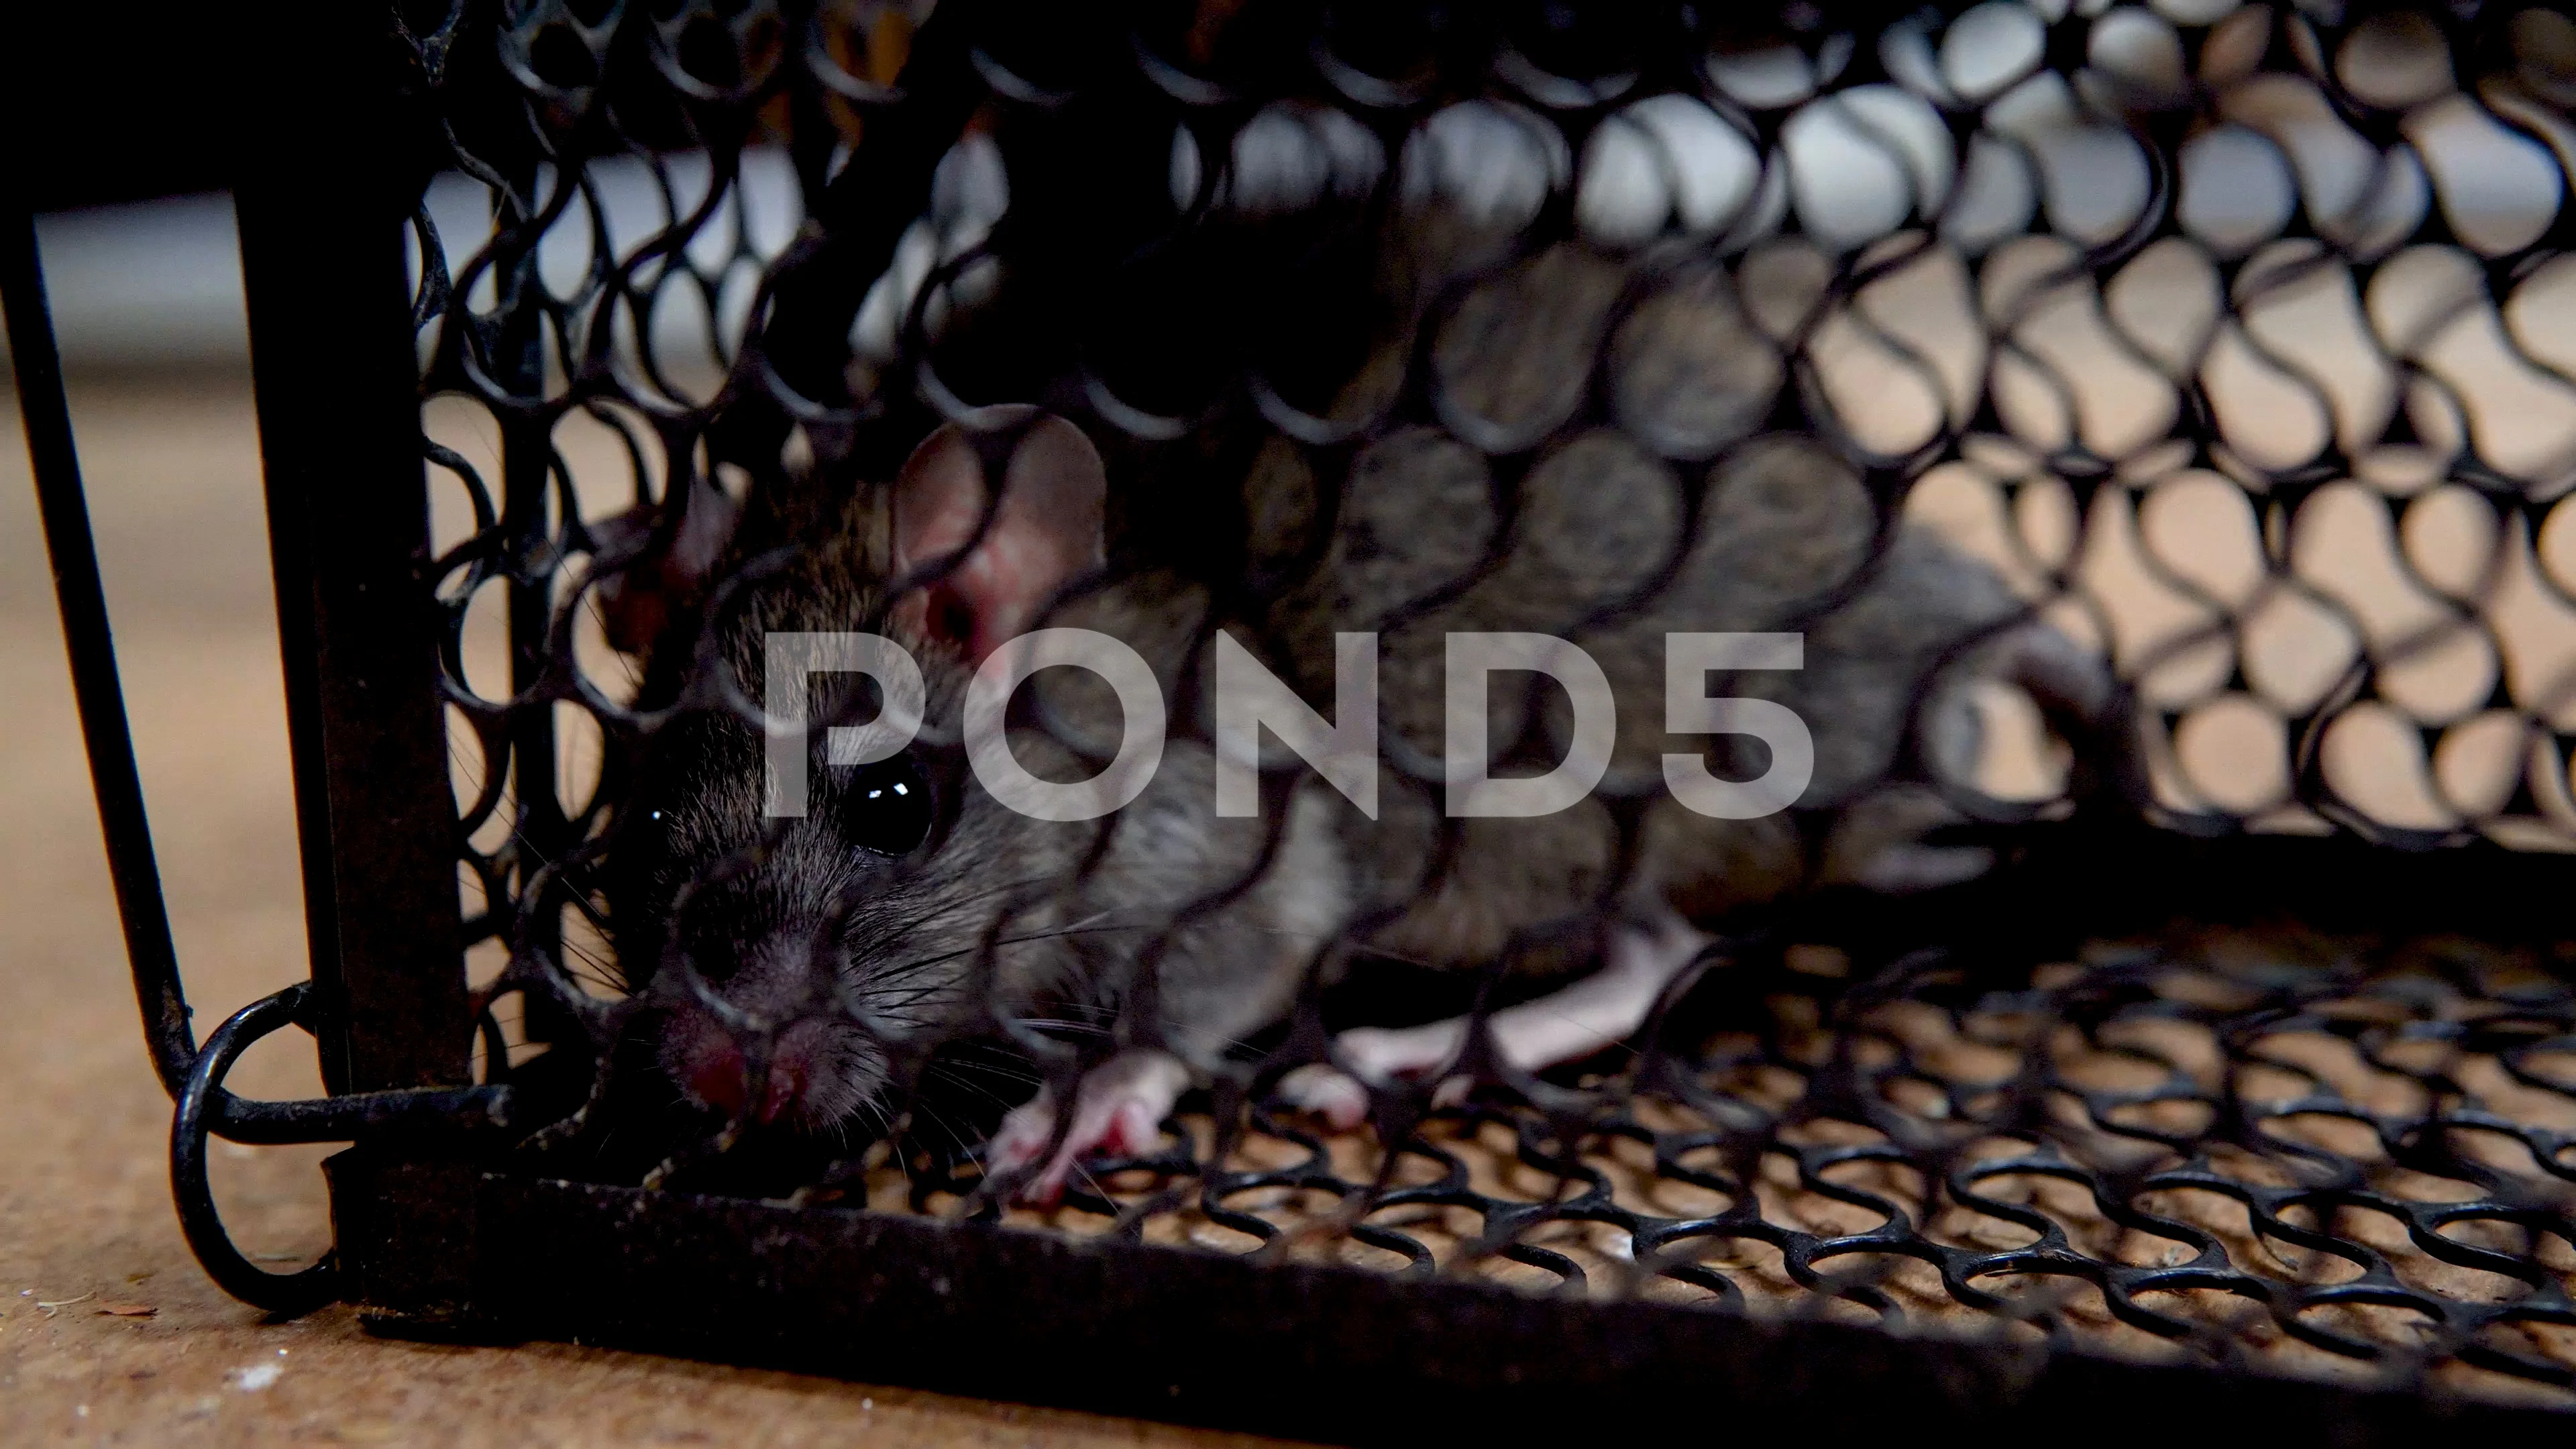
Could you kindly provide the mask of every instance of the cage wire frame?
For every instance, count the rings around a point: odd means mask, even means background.
[[[439,64],[484,41],[525,62],[517,83],[559,102],[572,89],[534,47],[550,31],[598,48],[649,23],[573,5],[406,9],[392,32],[364,6],[280,8],[262,40],[303,63],[261,92],[237,190],[314,976],[194,1039],[163,910],[27,206],[0,236],[0,288],[103,827],[153,1060],[176,1101],[171,1166],[183,1228],[211,1276],[243,1301],[287,1313],[345,1299],[390,1333],[571,1338],[1172,1418],[1384,1443],[1462,1430],[1520,1437],[1622,1424],[1825,1432],[2070,1427],[2117,1442],[2167,1440],[2178,1426],[2149,1404],[2210,1426],[2394,1443],[2432,1432],[2563,1432],[2563,1415],[2454,1397],[2405,1368],[2364,1384],[2283,1377],[2251,1364],[2180,1366],[2122,1360],[2075,1346],[1580,1296],[1101,1238],[1066,1239],[979,1222],[549,1178],[512,1167],[506,1146],[547,1117],[509,1080],[472,1081],[449,789],[421,447],[420,376],[412,312],[397,238],[444,146],[421,127]],[[1843,931],[1857,961],[1897,963],[1926,940],[2024,960],[2063,959],[2079,942],[2184,912],[2220,919],[2289,905],[2312,923],[2542,939],[2563,935],[2566,863],[2477,841],[2093,833],[2084,820],[2014,873]],[[989,95],[1047,102],[975,25],[1007,11],[948,0],[921,31],[893,87],[836,72],[867,121],[845,164],[808,137],[795,157],[840,266],[805,280],[831,295],[778,299],[764,359],[777,396],[820,396],[843,337],[793,334],[795,316],[853,314],[916,214],[940,159]],[[246,1142],[352,1141],[329,1165],[335,1244],[324,1261],[293,1275],[269,1274],[230,1247],[206,1187],[207,1137]],[[224,1091],[224,1073],[250,1043],[291,1024],[316,1037],[328,1098],[254,1103]],[[1798,7],[1747,25],[1741,44],[1882,31],[1908,12],[1864,7]],[[665,39],[710,16],[737,41],[785,13],[757,6],[660,19]],[[509,721],[511,757],[551,765],[555,747],[541,711]],[[1186,103],[1197,80],[1138,48],[1147,75]],[[504,458],[505,478],[547,478],[541,437]],[[553,622],[541,602],[513,607],[513,637],[541,641]],[[2565,207],[2546,235],[2513,252],[2525,267],[2568,233]],[[2565,1207],[2506,1203],[2538,1220]],[[791,105],[828,104],[807,85]]]

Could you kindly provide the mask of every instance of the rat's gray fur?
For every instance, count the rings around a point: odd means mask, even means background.
[[[832,783],[818,777],[811,815],[786,827],[755,872],[693,902],[691,940],[742,963],[720,988],[731,1005],[776,1025],[811,1011],[815,978],[796,943],[845,906],[830,978],[861,1015],[892,1031],[963,1028],[992,1012],[1089,1022],[1210,1066],[1234,1040],[1284,1016],[1322,947],[1360,910],[1396,910],[1367,944],[1419,962],[1464,966],[1492,961],[1537,927],[1579,918],[1603,897],[1615,912],[1706,920],[1822,880],[1907,887],[1974,871],[1983,853],[1920,847],[1922,831],[1956,818],[1930,782],[1901,780],[1910,737],[1918,775],[1964,784],[1979,746],[1962,686],[1978,672],[2013,674],[2077,713],[2101,711],[2110,694],[2099,664],[2032,624],[1997,574],[1914,526],[1880,534],[1880,509],[1852,470],[1811,438],[1749,435],[1784,372],[1714,266],[1676,269],[1612,326],[1615,302],[1640,281],[1639,266],[1568,243],[1501,269],[1447,310],[1427,350],[1414,344],[1469,265],[1492,260],[1490,240],[1428,224],[1390,270],[1399,326],[1343,394],[1342,415],[1371,415],[1397,398],[1409,355],[1430,358],[1440,425],[1389,425],[1354,455],[1320,567],[1256,618],[1226,620],[1312,702],[1330,702],[1336,631],[1378,631],[1386,729],[1426,755],[1440,751],[1443,639],[1452,630],[1556,633],[1586,648],[1611,678],[1620,720],[1606,791],[1643,796],[1633,865],[1613,883],[1621,843],[1612,805],[1598,796],[1552,818],[1463,821],[1452,870],[1423,880],[1442,833],[1435,788],[1383,766],[1376,822],[1308,780],[1256,884],[1174,929],[1173,914],[1246,878],[1269,841],[1268,824],[1214,815],[1211,753],[1180,718],[1161,768],[1141,798],[1103,823],[1051,824],[1007,812],[960,770],[953,826],[904,862],[865,858],[834,835]],[[1659,789],[1660,755],[1705,752],[1720,775],[1749,773],[1727,738],[1664,734],[1664,634],[1803,629],[1805,669],[1738,676],[1731,691],[1787,704],[1811,726],[1818,764],[1804,803],[1842,811],[1815,850],[1787,816],[1731,822],[1692,814]],[[722,641],[740,678],[756,679],[762,631],[872,628],[890,569],[883,509],[867,495],[832,517],[752,508],[735,559],[787,537],[807,547]],[[699,723],[641,794],[672,812],[669,868],[629,881],[614,909],[621,928],[661,910],[692,874],[761,838],[759,740],[739,720]],[[1175,700],[1210,607],[1207,591],[1151,570],[1080,599],[1047,622],[1104,629],[1138,647]],[[1324,512],[1324,492],[1298,448],[1274,438],[1244,486],[1255,563],[1290,556]],[[883,1085],[882,1055],[861,1029],[836,1021],[799,1110],[816,1127],[844,1120]],[[1075,737],[1114,737],[1115,710],[1062,670],[1035,690]],[[933,728],[952,730],[968,664],[934,642],[912,639],[931,686]],[[727,1033],[684,1004],[663,1055],[677,1076]],[[1013,746],[1033,772],[1070,780],[1094,769],[1045,733],[1021,732]],[[1497,686],[1490,739],[1515,740],[1529,695]],[[1525,455],[1509,517],[1485,450]],[[1132,1011],[1147,957],[1157,960],[1150,1021]],[[1523,952],[1521,963],[1565,969],[1580,957]]]

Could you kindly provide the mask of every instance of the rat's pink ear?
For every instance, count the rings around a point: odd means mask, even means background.
[[[739,520],[740,508],[724,490],[702,482],[687,488],[682,519],[666,542],[650,542],[659,509],[647,504],[589,526],[600,557],[618,555],[639,547],[645,551],[621,571],[602,580],[592,594],[600,610],[606,638],[613,647],[631,654],[642,654],[674,619],[696,605]]]
[[[898,575],[957,559],[942,577],[898,600],[892,616],[897,627],[919,638],[951,641],[974,663],[1029,628],[1051,595],[1066,581],[1102,563],[1106,478],[1102,460],[1082,431],[1060,417],[1019,406],[984,409],[975,420],[983,432],[1006,438],[1023,427],[1002,474],[1000,503],[979,538],[987,503],[987,475],[973,437],[956,423],[942,426],[916,449],[898,476],[893,499],[894,566]]]

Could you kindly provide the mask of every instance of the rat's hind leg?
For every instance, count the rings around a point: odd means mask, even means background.
[[[1077,1090],[1072,1123],[1056,1153],[1020,1191],[1021,1201],[1044,1204],[1056,1202],[1080,1159],[1089,1154],[1134,1155],[1151,1149],[1159,1139],[1159,1127],[1190,1083],[1190,1071],[1179,1059],[1160,1051],[1131,1048],[1085,1074]],[[1037,1097],[1009,1112],[988,1145],[986,1169],[993,1174],[1023,1169],[1038,1161],[1055,1137],[1057,1118],[1052,1089],[1042,1089]]]
[[[1488,1020],[1495,1044],[1506,1062],[1518,1070],[1534,1070],[1580,1058],[1632,1035],[1647,1019],[1666,987],[1693,962],[1711,938],[1669,913],[1650,925],[1622,924],[1612,932],[1602,969],[1551,994],[1497,1011]],[[1466,1040],[1467,1019],[1454,1018],[1405,1029],[1353,1028],[1335,1038],[1335,1055],[1350,1071],[1323,1064],[1303,1066],[1282,1079],[1278,1093],[1289,1105],[1317,1112],[1343,1130],[1356,1126],[1367,1114],[1367,1084],[1440,1071],[1457,1058]],[[1463,1080],[1443,1085],[1446,1093],[1463,1089]]]

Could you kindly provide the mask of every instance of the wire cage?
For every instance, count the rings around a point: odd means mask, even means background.
[[[160,909],[29,239],[12,235],[8,318],[147,1033],[178,1104],[171,1167],[191,1244],[237,1297],[288,1312],[346,1298],[389,1332],[566,1337],[1339,1438],[1582,1430],[1610,1414],[1835,1430],[2076,1423],[2112,1439],[2170,1437],[2173,1418],[2394,1442],[2433,1427],[2562,1430],[2576,1372],[2576,983],[2560,913],[2576,831],[2576,267],[2576,24],[2546,5],[2024,0],[1928,5],[1166,3],[1100,8],[951,0],[435,0],[305,18],[324,55],[239,188],[315,975],[194,1041]],[[205,1141],[333,1141],[334,1252],[300,1275],[267,1274],[229,1247],[205,1189]],[[253,1103],[222,1087],[241,1050],[292,1023],[315,1035],[330,1098]],[[1115,638],[1138,673],[1107,694],[1011,641],[1040,626]],[[1597,765],[1548,811],[1462,807],[1559,778]],[[913,672],[805,642],[827,634],[901,641]],[[1126,770],[1126,744],[1159,707],[1161,769]],[[1460,637],[1514,643],[1459,690]],[[1225,681],[1278,686],[1248,730]]]

